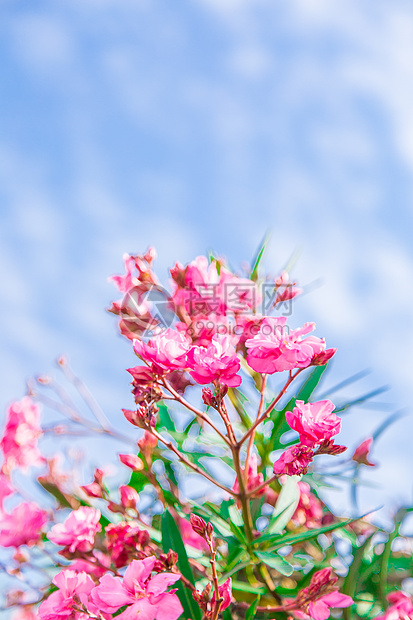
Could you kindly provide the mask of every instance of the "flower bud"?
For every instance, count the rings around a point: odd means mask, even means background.
[[[376,466],[376,464],[369,461],[369,454],[373,441],[373,437],[369,437],[360,444],[356,449],[352,457],[355,462],[369,466]]]
[[[80,487],[88,497],[100,498],[104,497],[102,489],[100,485],[96,482],[92,482],[92,483]]]
[[[322,366],[320,365],[325,365],[335,354],[337,350],[336,348],[329,348],[317,354],[312,358],[311,365]]]
[[[190,523],[194,531],[203,538],[206,539],[209,534],[207,534],[207,525],[205,521],[200,517],[197,515],[192,513],[190,516]]]
[[[210,388],[204,388],[202,391],[202,399],[205,405],[215,408],[217,407],[217,404],[216,399],[213,394]]]
[[[134,471],[141,471],[144,467],[143,461],[137,456],[136,455],[126,454],[120,454],[119,457],[120,461],[125,465]]]
[[[121,503],[124,508],[136,510],[137,503],[139,502],[139,496],[136,490],[129,486],[125,485],[121,485],[119,490],[120,490]]]

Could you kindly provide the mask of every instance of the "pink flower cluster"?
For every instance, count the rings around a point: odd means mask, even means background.
[[[42,510],[34,503],[21,502],[10,513],[0,512],[0,546],[7,547],[19,547],[22,545],[33,545],[37,543],[41,536],[41,530],[48,520],[46,512]]]
[[[42,464],[44,460],[37,446],[38,439],[42,432],[39,421],[40,417],[40,406],[27,396],[22,399],[11,404],[7,412],[7,417],[6,424],[3,435],[0,441],[0,448],[3,452],[4,460],[2,467],[2,471],[9,474],[14,468],[18,467],[25,469]]]
[[[259,333],[245,342],[248,352],[247,361],[252,369],[260,373],[272,374],[278,372],[308,367],[313,362],[319,363],[318,356],[323,353],[327,354],[325,340],[314,336],[302,337],[315,330],[315,323],[307,323],[301,328],[288,331],[286,323],[286,317],[267,318],[262,321]],[[330,349],[328,356],[332,357],[336,350]]]
[[[309,586],[301,590],[296,599],[296,606],[293,613],[299,619],[306,620],[310,618],[313,620],[327,620],[330,615],[330,608],[343,608],[348,607],[354,603],[350,596],[340,593],[336,585],[337,577],[332,575],[332,568],[330,567],[318,571],[313,575]]]
[[[287,449],[275,463],[273,468],[276,475],[298,475],[305,474],[314,456],[314,448],[319,445],[319,452],[337,454],[343,451],[345,447],[333,445],[332,437],[340,432],[341,420],[334,412],[335,405],[329,400],[319,401],[312,403],[304,403],[304,401],[297,400],[292,411],[286,411],[286,420],[290,427],[299,434],[300,443]]]

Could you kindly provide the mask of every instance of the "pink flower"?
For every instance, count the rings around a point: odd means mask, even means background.
[[[177,620],[183,611],[181,604],[174,591],[166,592],[167,588],[178,580],[181,576],[170,573],[160,573],[151,578],[150,576],[155,564],[155,556],[139,560],[133,560],[127,569],[123,578],[106,575],[101,578],[98,586],[92,590],[92,599],[100,611],[112,614],[118,611],[122,606],[127,606],[127,609],[117,616],[121,620],[131,620],[137,616],[142,620]]]
[[[96,607],[90,600],[90,594],[95,585],[93,581],[89,575],[83,572],[78,573],[69,569],[64,569],[53,580],[53,584],[60,588],[52,594],[39,606],[38,617],[44,620],[88,620],[89,614],[77,611],[74,608],[85,606],[90,612],[94,614],[98,611]]]
[[[12,510],[11,513],[0,513],[0,546],[7,547],[18,547],[25,544],[30,545],[37,543],[41,535],[41,529],[47,521],[47,516],[45,512],[39,508],[33,503],[21,503]]]
[[[264,482],[264,477],[262,473],[258,473],[258,467],[257,456],[254,452],[250,457],[248,465],[247,480],[247,491],[250,492],[259,486]],[[235,493],[239,493],[239,485],[238,478],[236,478],[232,489]],[[263,487],[258,493],[257,495],[261,495],[266,493],[266,487]]]
[[[80,552],[89,552],[93,547],[95,534],[101,530],[101,526],[99,522],[101,515],[100,511],[90,507],[80,507],[79,509],[72,511],[63,523],[54,525],[48,535],[48,539],[58,545],[68,546],[68,550],[71,554],[77,550]]]
[[[392,604],[386,610],[384,615],[377,616],[375,620],[406,620],[413,617],[413,605],[412,598],[408,595],[401,591],[394,591],[387,595],[388,602]]]
[[[16,467],[20,467],[24,469],[42,464],[44,460],[39,451],[37,445],[38,438],[42,432],[39,422],[40,412],[40,407],[28,396],[20,400],[13,403],[8,409],[6,426],[0,443],[0,447],[4,455],[4,461],[2,469],[7,474]]]
[[[179,518],[179,526],[181,533],[183,542],[189,545],[194,548],[205,552],[209,552],[209,548],[204,538],[195,532],[190,522],[183,518]]]
[[[321,527],[323,514],[323,506],[320,500],[312,493],[309,485],[305,482],[299,481],[298,485],[300,493],[300,498],[295,512],[292,518],[293,523],[298,526],[306,526],[306,528],[311,529]]]
[[[304,403],[304,401],[297,400],[293,411],[286,411],[286,421],[292,429],[298,432],[301,443],[310,446],[324,442],[340,432],[341,424],[341,420],[333,411],[335,407],[333,403],[329,400],[318,401],[314,403]]]
[[[351,459],[357,462],[357,463],[362,464],[369,466],[376,466],[376,464],[369,461],[369,455],[373,441],[373,437],[369,437],[360,444],[356,449]]]
[[[195,381],[202,385],[217,381],[230,387],[238,387],[241,383],[241,377],[237,374],[240,369],[240,361],[231,340],[230,336],[217,334],[212,337],[210,344],[206,347],[199,347],[195,346],[188,352],[188,364],[191,369],[190,374]]]
[[[310,618],[314,620],[327,620],[330,615],[330,608],[344,608],[354,604],[351,597],[340,593],[336,585],[337,577],[332,574],[332,567],[315,572],[311,579],[310,585],[300,591],[295,601],[296,605],[294,615],[301,619],[305,619]]]
[[[223,602],[221,604],[220,611],[222,611],[229,607],[231,603],[232,597],[232,582],[231,578],[228,578],[225,583],[218,587],[219,598],[223,598]],[[211,601],[213,607],[216,599],[215,596],[215,590],[213,594]]]
[[[308,467],[313,458],[313,453],[310,447],[300,444],[293,446],[286,449],[278,460],[274,463],[273,468],[274,474],[280,476],[285,474],[290,476],[295,475],[300,475],[304,474],[308,471]]]
[[[257,372],[272,374],[276,372],[298,368],[306,368],[311,364],[312,358],[324,350],[326,345],[324,339],[311,336],[303,339],[303,336],[315,329],[315,323],[307,323],[301,328],[288,332],[286,325],[287,317],[279,317],[275,318],[267,317],[262,322],[259,333],[245,342],[248,349],[247,361],[251,368]]]
[[[151,364],[154,371],[159,374],[165,374],[165,372],[170,372],[176,369],[186,367],[186,359],[187,353],[190,347],[190,343],[183,333],[182,333],[169,328],[146,343],[140,340],[134,339],[133,346],[136,354],[142,358],[146,363]]]
[[[150,538],[149,533],[145,530],[140,529],[137,523],[133,521],[123,521],[116,524],[109,524],[105,529],[107,547],[114,565],[118,568],[125,566],[130,561],[130,557],[136,557],[136,553],[144,548],[148,543]]]

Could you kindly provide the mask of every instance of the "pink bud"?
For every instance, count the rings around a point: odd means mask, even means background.
[[[89,483],[91,484],[81,486],[81,488],[89,497],[100,498],[104,498],[101,486],[97,483],[95,482]]]
[[[210,388],[204,388],[202,391],[202,398],[204,403],[208,406],[216,408],[217,404],[216,399],[213,394]]]
[[[190,522],[193,530],[204,539],[206,538],[207,530],[207,525],[205,521],[200,517],[197,515],[192,513],[190,516]]]
[[[149,450],[150,451],[157,446],[158,441],[156,437],[149,432],[145,430],[144,436],[138,441],[138,445],[141,451],[145,451]]]
[[[312,359],[311,364],[314,365],[320,365],[318,366],[324,365],[334,356],[337,350],[336,348],[329,348],[315,355]]]
[[[120,496],[122,505],[127,509],[131,509],[136,510],[137,503],[139,502],[139,496],[136,490],[130,486],[124,485],[120,485]]]
[[[360,464],[364,464],[368,466],[376,466],[376,464],[369,461],[368,457],[370,452],[373,441],[373,437],[369,437],[360,444],[356,449],[352,457],[352,461],[353,460]]]
[[[129,454],[120,454],[119,457],[120,461],[125,465],[134,471],[141,471],[144,467],[144,465],[142,461],[138,456]]]

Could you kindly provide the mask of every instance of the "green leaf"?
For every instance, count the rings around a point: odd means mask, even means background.
[[[322,533],[326,533],[345,526],[352,522],[359,520],[357,519],[347,519],[342,522],[303,532],[299,534],[287,534],[280,536],[274,535],[274,543],[276,540],[276,544],[267,550],[267,552],[274,551],[284,546],[297,544],[315,538]]]
[[[290,576],[293,572],[293,567],[280,556],[266,551],[256,551],[255,554],[259,559],[267,565],[276,570],[280,573],[286,576]]]
[[[163,515],[161,524],[162,536],[162,547],[165,554],[171,549],[178,554],[178,559],[177,566],[184,577],[191,583],[195,585],[194,579],[182,538],[176,523],[168,509]],[[201,620],[201,612],[199,607],[193,598],[189,589],[184,587],[181,581],[178,581],[176,585],[178,589],[178,595],[184,610],[184,615],[186,619]]]
[[[290,476],[282,487],[279,496],[275,505],[275,509],[268,527],[268,533],[272,534],[281,532],[290,520],[296,509],[300,499],[300,491],[298,485],[301,476]]]
[[[260,595],[259,594],[255,601],[251,604],[247,611],[245,616],[245,620],[253,620],[255,616],[260,599]]]
[[[250,276],[250,279],[255,282],[258,280],[259,272],[259,267],[264,253],[269,240],[269,233],[266,234],[255,256],[253,261],[253,265]]]
[[[159,428],[163,428],[168,431],[173,432],[176,430],[175,425],[167,408],[165,404],[161,403],[163,404],[158,404],[158,410],[159,408],[158,416],[158,420],[159,420],[158,424]]]

